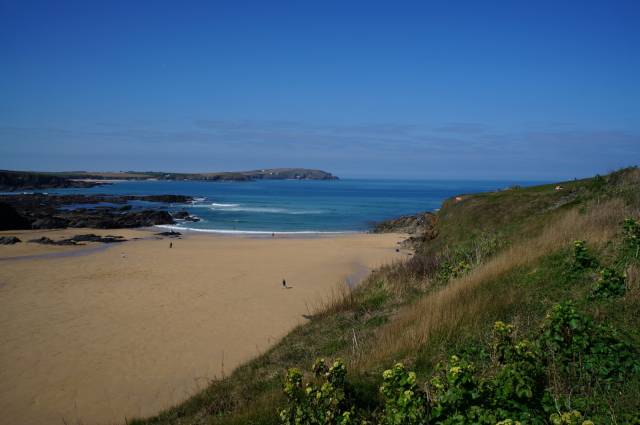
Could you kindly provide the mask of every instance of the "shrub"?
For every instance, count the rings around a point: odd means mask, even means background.
[[[584,420],[582,414],[576,410],[572,410],[574,411],[559,414],[555,413],[550,416],[550,421],[552,425],[593,425],[593,422],[588,420]]]
[[[588,347],[590,343],[588,330],[592,325],[589,318],[579,313],[571,302],[566,302],[560,304],[554,305],[544,320],[540,340],[543,347],[553,356],[563,360],[573,360]]]
[[[594,268],[598,267],[598,261],[589,251],[584,240],[577,240],[573,242],[574,248],[574,258],[573,269],[577,271],[585,270]]]
[[[640,223],[632,218],[628,218],[624,220],[623,227],[623,245],[626,252],[628,256],[634,259],[638,259],[640,254]]]
[[[483,390],[475,374],[475,366],[454,355],[449,358],[448,364],[439,364],[440,374],[430,380],[433,391],[431,411],[431,417],[436,424],[495,423],[497,418],[481,407],[483,398]]]
[[[294,368],[288,370],[284,383],[283,390],[287,398],[287,406],[279,412],[281,423],[285,425],[315,424],[322,425],[346,425],[354,423],[354,406],[349,401],[346,395],[346,368],[341,360],[336,360],[330,368],[325,364],[324,359],[319,359],[313,366],[314,375],[321,384],[308,383],[304,388],[302,382],[303,375],[298,369]]]
[[[640,371],[640,364],[636,350],[622,338],[616,330],[610,327],[597,325],[587,316],[577,311],[571,302],[566,302],[554,306],[544,321],[540,338],[540,345],[546,355],[546,363],[558,374],[557,379],[564,381],[569,388],[571,393],[581,389],[588,389],[597,381],[601,387],[607,387],[614,382],[620,382],[626,376]]]
[[[416,386],[416,376],[414,372],[407,372],[401,363],[397,363],[392,369],[386,370],[383,374],[383,382],[380,391],[384,399],[384,408],[380,424],[387,425],[414,425],[427,424],[427,402],[425,394]]]
[[[492,349],[497,362],[504,363],[510,356],[513,343],[513,336],[514,326],[499,321],[494,323]]]
[[[593,292],[593,296],[596,297],[607,298],[624,295],[626,288],[625,279],[623,275],[612,268],[606,267],[600,270],[600,276],[595,285]]]
[[[428,386],[429,397],[417,386],[415,373],[407,371],[400,362],[384,372],[381,388],[382,405],[367,407],[380,425],[414,425],[429,424],[452,425],[476,424],[485,425],[509,425],[524,424],[593,425],[575,408],[588,412],[593,406],[594,398],[612,390],[627,378],[640,372],[640,358],[636,349],[625,341],[614,328],[595,324],[590,317],[578,311],[570,301],[553,306],[544,320],[540,332],[534,340],[515,340],[515,330],[512,325],[501,322],[494,323],[492,347],[494,363],[490,373],[477,373],[473,364],[456,355],[451,356],[448,362],[439,365]],[[290,368],[285,381],[284,390],[289,404],[280,412],[281,424],[342,424],[364,423],[365,408],[358,412],[349,394],[344,364],[338,360],[329,369],[321,359],[312,366],[317,381],[303,386],[302,372]]]
[[[516,417],[528,423],[536,423],[534,416],[538,416],[539,404],[544,392],[544,376],[541,358],[538,347],[533,343],[527,340],[523,340],[511,346],[507,357],[508,361],[498,371],[491,383],[493,390],[493,404],[500,416]]]

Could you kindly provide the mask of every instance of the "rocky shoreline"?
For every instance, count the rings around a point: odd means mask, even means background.
[[[387,220],[374,224],[371,233],[405,233],[411,236],[402,242],[401,247],[406,248],[415,249],[423,243],[428,240],[434,239],[437,235],[436,225],[437,219],[436,214],[429,212],[424,212],[412,215],[407,215],[392,219]]]
[[[167,204],[191,202],[191,197],[179,195],[149,195],[141,196],[125,195],[64,195],[22,194],[20,195],[0,195],[0,230],[52,229],[69,228],[87,228],[108,229],[146,227],[164,224],[175,224],[175,219],[197,221],[183,210],[172,214],[166,210]],[[156,208],[134,208],[129,201],[144,201],[158,204]]]

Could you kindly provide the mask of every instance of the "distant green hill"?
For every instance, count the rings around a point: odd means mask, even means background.
[[[10,190],[79,187],[89,187],[101,184],[100,180],[186,180],[209,181],[248,181],[265,179],[278,180],[286,179],[309,180],[334,180],[339,178],[330,173],[320,170],[300,168],[278,168],[247,171],[202,173],[182,173],[146,171],[142,172],[135,171],[117,172],[92,172],[84,171],[62,172],[41,172],[0,170],[0,190]]]
[[[410,260],[377,269],[359,288],[318,305],[309,322],[295,329],[273,348],[185,402],[153,418],[131,422],[150,424],[263,424],[296,423],[348,423],[421,424],[518,424],[640,424],[640,209],[640,169],[629,168],[603,176],[557,184],[457,196],[446,201],[436,215],[434,223]],[[343,383],[340,363],[330,372],[316,364],[318,374],[290,372],[286,397],[282,387],[288,368],[310,371],[316,358],[342,359],[348,372]],[[329,379],[323,388],[310,386],[308,394],[299,379],[319,385]],[[415,371],[416,381],[406,370]],[[403,364],[384,374],[398,362]]]

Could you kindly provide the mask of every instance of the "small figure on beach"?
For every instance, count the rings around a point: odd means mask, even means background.
[[[169,248],[171,249],[173,245],[171,241],[170,244]]]
[[[286,280],[284,279],[283,278],[282,283],[283,289],[286,289],[287,287]]]
[[[275,237],[275,233],[272,233],[272,237]]]

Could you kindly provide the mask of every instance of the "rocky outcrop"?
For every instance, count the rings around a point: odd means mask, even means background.
[[[82,234],[80,235],[76,235],[69,239],[70,240],[76,242],[92,242],[109,243],[113,243],[124,242],[127,240],[123,237],[118,235],[111,235],[101,236],[93,234]]]
[[[0,230],[19,230],[30,229],[31,227],[30,221],[23,216],[12,206],[6,203],[0,202]]]
[[[80,228],[89,228],[108,229],[125,228],[146,227],[164,224],[175,224],[174,220],[167,211],[153,210],[130,211],[122,212],[108,208],[97,208],[93,209],[73,210],[72,211],[60,213],[56,216],[47,219],[60,220],[60,223],[67,222],[65,227]],[[37,227],[38,221],[32,224],[33,228],[48,228],[49,222],[45,219],[45,227]]]
[[[77,243],[73,241],[67,239],[58,241],[55,241],[47,237],[44,236],[39,238],[30,240],[27,242],[49,245],[76,245]]]
[[[83,227],[107,229],[145,227],[163,224],[175,224],[174,218],[165,210],[161,209],[164,205],[158,203],[158,209],[134,209],[125,203],[132,200],[142,200],[151,202],[174,203],[185,203],[191,201],[190,197],[179,195],[127,196],[89,195],[65,195],[24,194],[20,195],[0,195],[0,230],[35,229],[79,228]],[[88,207],[68,208],[69,205],[82,205],[84,204],[99,204]],[[113,206],[113,204],[126,204],[122,206]],[[109,203],[101,207],[100,203]]]
[[[92,234],[84,234],[80,235],[76,235],[71,238],[63,239],[56,241],[44,236],[40,238],[31,240],[28,242],[32,243],[36,243],[50,245],[66,246],[71,245],[84,245],[80,242],[89,242],[112,243],[124,242],[127,240],[120,236],[116,236],[108,235],[103,237],[98,235]]]
[[[182,211],[172,212],[171,214],[174,219],[182,220],[192,222],[196,222],[200,221],[200,218],[191,215],[186,211]]]
[[[66,194],[64,195],[54,194],[50,194],[37,193],[33,194],[22,194],[0,195],[0,201],[11,205],[17,208],[26,208],[45,207],[58,208],[70,205],[95,204],[103,203],[116,204],[122,204],[124,209],[130,209],[131,205],[124,205],[131,201],[142,201],[172,204],[176,203],[178,204],[189,203],[193,199],[189,196],[179,195],[90,195]]]
[[[12,245],[18,243],[22,242],[21,241],[20,239],[14,236],[2,236],[4,237],[0,237],[0,245]]]
[[[423,243],[428,240],[434,239],[437,235],[436,222],[437,224],[437,216],[429,212],[418,213],[420,214],[402,216],[398,218],[388,220],[375,224],[372,230],[373,233],[405,233],[411,236],[401,243],[403,247],[415,249]]]
[[[388,220],[375,224],[372,230],[375,233],[405,233],[413,235],[416,234],[425,234],[433,232],[435,228],[435,224],[437,220],[435,214],[429,212],[419,213],[419,214],[403,216],[393,219]]]
[[[157,236],[162,236],[172,238],[176,238],[181,236],[181,234],[180,232],[172,231],[166,231],[164,232],[156,233]]]

